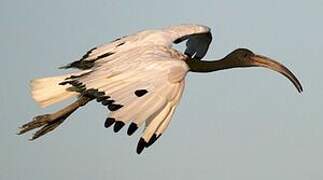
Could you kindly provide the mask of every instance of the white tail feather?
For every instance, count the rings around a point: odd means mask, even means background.
[[[78,94],[78,93],[65,90],[70,87],[72,86],[70,85],[59,85],[60,82],[64,81],[67,77],[71,76],[71,74],[67,74],[67,75],[58,76],[35,79],[31,81],[31,88],[32,98],[42,107],[46,107],[53,104],[60,102],[74,96]]]

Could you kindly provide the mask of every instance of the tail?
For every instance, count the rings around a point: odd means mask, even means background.
[[[63,101],[67,99],[75,96],[79,94],[76,92],[66,90],[72,85],[60,85],[58,84],[66,79],[66,78],[71,76],[71,74],[65,74],[67,75],[56,76],[37,79],[32,80],[31,83],[31,90],[32,98],[42,107],[46,107],[53,104]]]
[[[45,107],[62,101],[77,95],[80,93],[71,91],[68,89],[72,85],[60,85],[66,78],[74,76],[74,77],[79,76],[87,71],[81,71],[76,73],[37,79],[31,81],[31,91],[33,99],[38,102],[41,107]],[[18,135],[23,134],[37,128],[41,128],[32,136],[31,141],[42,136],[55,129],[66,120],[66,118],[70,115],[80,107],[83,106],[90,101],[93,100],[93,97],[89,97],[83,94],[83,95],[78,97],[76,101],[60,110],[54,113],[49,114],[45,114],[34,117],[33,120],[21,126],[19,130]]]

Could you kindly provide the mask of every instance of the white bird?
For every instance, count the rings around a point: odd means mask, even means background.
[[[298,91],[302,93],[302,86],[295,76],[285,67],[276,61],[263,56],[257,55],[247,49],[238,49],[221,59],[213,61],[201,61],[207,51],[212,39],[210,28],[200,25],[186,24],[161,29],[147,30],[123,37],[89,50],[80,60],[71,63],[61,68],[76,68],[76,72],[63,75],[32,80],[31,85],[33,98],[42,108],[73,97],[78,97],[75,102],[57,112],[34,117],[32,121],[22,126],[18,134],[22,134],[36,128],[41,128],[33,136],[31,141],[53,130],[78,108],[95,99],[107,107],[111,111],[105,122],[105,128],[114,125],[113,130],[117,133],[125,124],[130,123],[127,134],[132,135],[140,126],[144,125],[144,130],[137,146],[137,153],[140,154],[144,148],[154,143],[164,132],[169,124],[183,92],[185,81],[185,77],[188,72],[208,72],[239,67],[265,67],[283,74],[294,84]],[[184,54],[171,47],[176,44],[187,40]]]

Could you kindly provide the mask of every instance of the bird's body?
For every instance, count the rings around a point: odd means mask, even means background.
[[[78,97],[77,101],[69,106],[53,114],[37,116],[33,121],[22,126],[20,134],[35,128],[42,127],[32,138],[35,139],[54,129],[59,125],[74,111],[88,102],[95,99],[102,104],[108,107],[111,112],[105,122],[105,127],[109,127],[114,124],[113,131],[118,132],[125,124],[130,123],[127,133],[131,135],[144,123],[145,127],[144,132],[138,144],[137,151],[139,153],[154,142],[166,129],[181,97],[184,87],[186,74],[190,71],[201,72],[207,72],[229,68],[240,67],[260,66],[272,69],[281,73],[291,80],[300,92],[301,85],[293,74],[286,68],[277,62],[262,56],[255,55],[251,51],[244,49],[238,49],[219,61],[209,62],[201,62],[207,51],[212,38],[209,27],[189,24],[185,25],[172,26],[168,28],[142,31],[94,48],[87,52],[82,58],[61,68],[73,68],[78,69],[76,72],[60,76],[32,80],[32,97],[43,107],[56,103],[72,97]],[[173,43],[179,43],[187,40],[184,54],[171,47]]]

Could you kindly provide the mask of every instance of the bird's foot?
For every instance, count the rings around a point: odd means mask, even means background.
[[[65,121],[65,119],[69,116],[76,110],[80,107],[85,105],[85,104],[90,101],[94,98],[90,97],[83,96],[81,97],[71,104],[56,112],[51,114],[46,114],[37,116],[33,118],[33,120],[27,123],[20,127],[19,132],[16,134],[20,135],[37,128],[40,128],[32,137],[30,140],[33,140],[42,136],[53,130],[58,127],[61,123]]]
[[[55,118],[55,116],[51,114],[43,114],[45,115],[40,115],[33,118],[33,120],[21,126],[19,129],[18,135],[20,135],[37,128],[41,128],[32,136],[33,137],[29,140],[33,140],[39,137],[44,135],[53,130],[61,124],[66,118],[65,116],[61,117]]]

